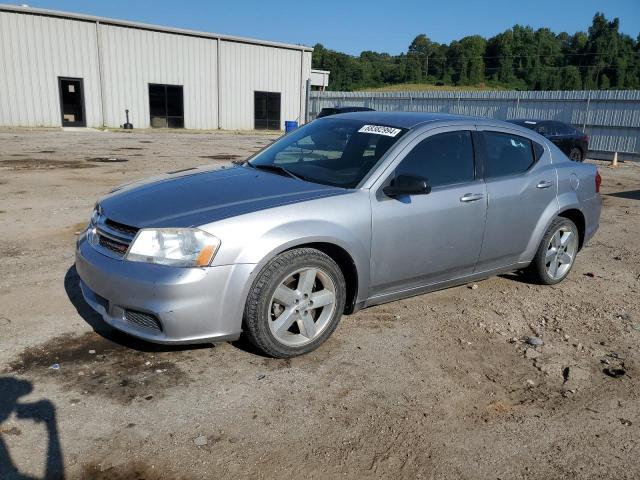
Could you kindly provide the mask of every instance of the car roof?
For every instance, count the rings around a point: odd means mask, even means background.
[[[422,124],[434,122],[449,122],[453,121],[462,122],[472,122],[476,124],[485,124],[490,125],[503,124],[509,127],[513,127],[513,124],[507,124],[506,122],[478,117],[452,114],[436,113],[408,112],[391,112],[369,111],[346,113],[336,115],[341,118],[358,120],[401,128],[411,129]],[[337,118],[334,114],[333,118]]]
[[[557,120],[547,119],[549,120],[527,119],[513,119],[507,120],[507,122],[512,123],[518,123],[541,124],[545,124],[554,123],[566,125],[570,125],[569,123]]]
[[[325,107],[320,111],[334,111],[338,112],[342,111],[346,112],[361,111],[374,111],[374,109],[368,107],[354,106],[338,106],[334,107]]]

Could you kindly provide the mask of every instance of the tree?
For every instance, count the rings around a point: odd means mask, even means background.
[[[455,40],[448,45],[435,43],[424,33],[416,36],[405,52],[399,55],[366,51],[356,57],[324,48],[321,44],[316,45],[313,55],[313,67],[331,70],[329,89],[349,90],[407,82],[418,83],[442,83],[448,85],[476,85],[488,81],[493,84],[509,88],[538,90],[575,89],[640,88],[640,35],[635,39],[619,32],[619,19],[608,20],[602,13],[596,13],[587,32],[556,34],[547,28],[533,29],[528,26],[516,25],[488,39],[474,35]]]
[[[427,78],[431,70],[429,66],[429,59],[432,58],[432,67],[433,65],[433,61],[438,49],[438,45],[434,43],[424,34],[418,34],[408,48],[407,56],[409,60],[413,79],[419,81]]]
[[[601,75],[615,77],[616,74],[613,67],[619,55],[619,49],[621,41],[621,36],[618,31],[619,27],[619,21],[616,17],[613,21],[609,22],[602,13],[596,13],[593,19],[592,24],[588,31],[588,39],[585,47],[585,51],[589,66],[587,73],[586,83],[589,88],[598,88],[601,82],[600,79]]]
[[[568,65],[563,71],[561,75],[562,80],[561,83],[561,88],[565,90],[578,90],[582,89],[582,81],[579,69],[573,65]]]
[[[486,52],[487,56],[486,67],[488,72],[488,76],[498,82],[505,84],[511,84],[515,79],[514,66],[514,35],[512,30],[510,29],[488,40]]]

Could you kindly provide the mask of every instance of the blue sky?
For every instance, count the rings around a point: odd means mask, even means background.
[[[364,49],[397,54],[405,50],[416,34],[425,33],[434,41],[446,43],[466,35],[477,34],[489,37],[517,23],[537,27],[550,27],[554,32],[566,31],[570,33],[587,29],[595,12],[602,11],[609,18],[620,17],[621,30],[635,38],[640,31],[640,0],[499,0],[485,1],[463,0],[406,0],[377,2],[373,0],[276,1],[258,0],[181,1],[171,0],[25,0],[30,6],[89,14],[170,26],[294,43],[313,45],[319,42],[329,48],[357,55]]]

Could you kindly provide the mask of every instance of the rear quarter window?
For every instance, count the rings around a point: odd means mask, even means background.
[[[533,142],[527,138],[512,134],[500,132],[484,131],[483,135],[486,155],[485,160],[485,178],[493,178],[511,175],[526,172],[535,162],[537,156],[534,151]]]

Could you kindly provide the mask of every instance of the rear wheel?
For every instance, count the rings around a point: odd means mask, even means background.
[[[534,259],[529,267],[529,271],[539,283],[549,285],[556,284],[563,280],[569,273],[574,263],[578,251],[579,241],[579,236],[577,227],[572,221],[566,218],[559,217],[553,221],[543,238]]]
[[[322,344],[335,330],[344,310],[346,285],[340,268],[329,256],[317,250],[309,248],[302,248],[285,252],[277,256],[265,266],[256,279],[249,294],[244,315],[244,331],[249,340],[257,347],[268,355],[279,358],[292,357],[310,352]]]
[[[574,147],[570,150],[569,157],[572,161],[581,162],[583,161],[583,154],[580,148],[576,147]]]

